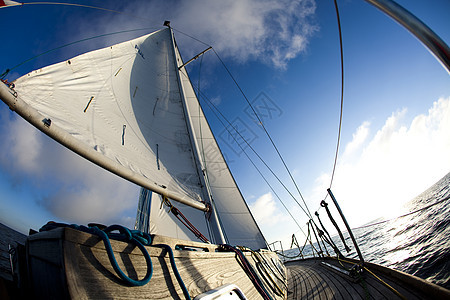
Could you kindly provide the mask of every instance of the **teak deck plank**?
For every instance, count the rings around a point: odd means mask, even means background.
[[[398,295],[378,279],[365,270],[362,272],[360,280],[355,280],[349,276],[332,269],[322,264],[322,261],[338,266],[340,265],[334,260],[329,258],[319,259],[309,259],[286,262],[288,278],[288,294],[287,299],[318,299],[322,300],[333,299],[401,299]],[[378,277],[397,291],[407,299],[450,299],[450,291],[417,278],[411,276],[402,272],[396,271],[372,264],[366,262],[365,266]],[[352,264],[344,263],[345,268],[349,268]]]

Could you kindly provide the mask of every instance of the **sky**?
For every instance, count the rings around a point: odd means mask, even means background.
[[[38,68],[96,49],[133,38],[161,28],[164,20],[171,20],[183,59],[188,59],[211,45],[218,53],[253,106],[260,114],[260,118],[279,150],[311,212],[319,211],[322,221],[326,215],[320,204],[330,184],[337,142],[340,107],[340,58],[338,29],[333,1],[296,0],[192,1],[80,1],[71,3],[99,6],[122,13],[70,6],[50,5],[28,5],[0,9],[0,21],[4,34],[0,55],[1,72],[33,57],[66,44],[96,36],[122,31],[126,32],[86,41],[42,55],[11,70],[6,78],[12,80]],[[343,118],[339,154],[332,189],[351,226],[356,227],[380,217],[388,218],[400,215],[405,208],[404,204],[422,192],[450,171],[450,75],[421,43],[406,30],[375,8],[361,0],[338,0],[342,28],[345,72]],[[105,171],[67,150],[38,131],[1,104],[0,109],[0,137],[2,144],[0,155],[0,222],[22,232],[39,228],[49,220],[83,224],[90,222],[134,226],[139,187]],[[204,110],[238,185],[269,244],[281,239],[287,248],[293,232],[301,241],[303,234],[284,207],[285,206],[304,230],[308,219],[291,197],[253,155],[249,152],[277,194],[268,187],[238,146],[234,143],[207,106]],[[231,123],[241,128],[241,132],[302,205],[298,192],[258,121],[221,64],[211,51],[188,67],[193,84],[198,85]],[[448,44],[450,40],[450,4],[447,0],[423,1],[397,1],[421,19]]]

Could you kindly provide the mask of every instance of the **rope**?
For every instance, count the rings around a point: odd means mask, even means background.
[[[210,242],[193,224],[185,217],[181,211],[174,206],[172,204],[169,199],[165,196],[163,196],[163,200],[164,204],[169,207],[169,212],[172,212],[180,222],[184,225],[198,238],[205,243],[210,243]]]
[[[169,256],[173,271],[182,290],[186,300],[190,300],[191,298],[187,289],[180,275],[176,265],[172,248],[168,245],[164,244],[157,244],[153,246],[162,247],[169,253]]]
[[[309,240],[310,245],[312,249],[313,257],[315,257],[314,254],[314,250],[317,254],[319,258],[320,257],[320,253],[319,252],[313,245],[310,232],[310,222],[307,222],[308,228],[308,236],[310,237]],[[305,242],[305,246],[306,244],[308,240]]]
[[[233,125],[231,123],[215,105],[211,102],[207,96],[200,92],[202,99],[206,100],[205,102],[219,121],[221,124],[230,135],[233,138],[250,161],[255,167],[261,175],[267,184],[268,182],[256,166],[252,159],[249,156],[246,151],[242,148],[241,143],[238,143],[235,136],[231,131],[230,128],[232,128],[234,132],[238,135],[247,146],[256,156],[264,165],[267,169],[281,185],[285,190],[291,197],[300,207],[304,213],[308,216],[308,214],[304,208],[299,203],[295,197],[281,180],[264,160]],[[297,224],[301,231],[303,231],[294,218],[294,220]],[[278,199],[281,198],[274,192]],[[272,191],[274,189],[268,184]],[[227,127],[224,122],[224,120],[228,125]],[[280,199],[280,202],[284,205]]]
[[[393,287],[387,283],[371,271],[365,266],[361,266],[362,268],[368,272],[383,284],[395,293],[396,295],[402,299],[406,300],[407,298],[404,296]],[[330,258],[338,260],[340,262],[344,262],[350,264],[354,264],[354,262],[349,261],[338,258],[330,257]],[[341,266],[345,267],[341,264]],[[350,271],[349,269],[348,271]]]
[[[326,241],[326,236],[324,236],[322,231],[320,231],[319,231],[319,236],[321,240],[327,256],[330,256],[330,254],[326,246],[325,242],[329,243],[330,242]],[[321,230],[318,228],[317,228],[317,230]],[[323,234],[321,236],[320,232]]]
[[[315,214],[317,218],[318,219],[321,226],[326,235],[326,240],[325,240],[333,249],[338,256],[342,254],[340,252],[339,250],[333,241],[330,235],[324,226],[319,217],[319,215],[317,211],[316,210]]]
[[[350,249],[345,242],[345,240],[340,229],[338,225],[332,216],[327,204],[323,199],[321,202],[321,206],[325,208],[330,220],[335,227],[338,232],[339,235],[344,246],[346,251],[350,253]]]
[[[95,9],[97,10],[106,11],[118,14],[130,16],[136,19],[136,18],[139,19],[144,20],[148,22],[149,20],[148,18],[144,18],[137,16],[139,15],[130,14],[120,11],[105,8],[96,6],[86,5],[73,3],[53,2],[30,2],[26,3],[20,3],[23,5],[52,5],[71,6],[85,8]]]
[[[326,246],[325,242],[326,242],[331,246],[326,235],[324,233],[315,223],[312,223],[312,226],[315,226],[316,229],[319,237],[322,242],[322,244],[324,248],[327,255],[327,256],[331,256],[330,255]],[[314,230],[314,227],[313,228]],[[319,244],[319,241],[318,242]]]
[[[367,268],[368,267],[363,266],[363,269],[367,271],[378,280],[387,287],[393,291],[396,295],[402,299],[406,300],[408,299],[404,296],[394,288],[380,278]]]
[[[308,220],[310,221],[308,222],[310,225],[312,229],[314,235],[316,239],[318,247],[319,247],[320,252],[318,252],[318,257],[323,256],[323,251],[318,238],[312,222],[312,220]]]
[[[150,235],[137,230],[130,230],[120,225],[111,225],[102,230],[95,226],[85,227],[87,226],[80,225],[49,222],[39,230],[41,232],[51,230],[56,228],[65,227],[71,228],[98,236],[103,242],[111,264],[119,277],[129,286],[142,286],[148,283],[152,277],[153,269],[152,263],[149,255],[144,245],[149,246],[151,243],[151,239]],[[142,280],[134,280],[125,275],[118,265],[110,243],[110,238],[117,240],[131,243],[137,246],[141,251],[147,263],[147,272],[145,276]],[[119,231],[119,234],[112,232],[114,231]]]
[[[230,131],[230,127],[234,130],[247,145],[266,167],[278,181],[294,200],[297,201],[293,195],[283,183],[281,180],[267,164],[264,160],[231,123],[214,104],[210,101],[208,97],[199,91],[197,89],[198,99],[204,99],[206,104],[214,115],[240,148],[247,158],[251,163],[265,182],[289,214],[293,220],[297,225],[301,232],[306,236],[306,235],[290,211],[281,199],[272,186],[242,146],[237,140],[235,135]],[[223,120],[219,116],[219,115],[229,124],[226,126]],[[301,205],[300,207],[306,215],[307,214]],[[182,75],[187,77],[186,73],[182,73]]]
[[[307,211],[306,215],[312,219],[312,216],[310,212],[302,194],[294,178],[277,147],[271,136],[267,130],[259,116],[253,106],[250,102],[240,86],[232,74],[218,54],[213,47],[213,50],[219,60],[222,64],[232,80],[235,84],[238,89],[258,120],[258,121],[279,157],[282,163],[290,177],[297,191],[305,206]],[[304,210],[300,203],[299,203],[295,197],[294,198],[295,202]]]
[[[279,281],[284,283],[285,287],[287,287],[283,280],[277,276],[273,269],[269,265],[265,259],[261,254],[256,252],[251,249],[243,247],[239,247],[242,251],[246,250],[251,252],[250,253],[256,257],[257,263],[256,261],[256,266],[258,269],[260,273],[265,273],[266,276],[263,276],[263,278],[266,282],[268,286],[270,286],[273,292],[278,295],[283,297],[284,299],[284,294],[283,289],[279,287],[279,286],[274,280],[270,274],[269,269],[271,272],[278,280]],[[278,272],[280,271],[277,268]],[[269,278],[269,280],[266,279]]]
[[[302,251],[300,249],[300,245],[299,247],[298,241],[295,235],[296,234],[292,234],[292,238],[290,248],[291,248],[291,250],[293,245],[297,246],[298,250],[299,248],[299,254],[295,257],[301,256],[303,260],[304,258]]]
[[[241,250],[230,245],[224,244],[220,246],[222,247],[222,248],[230,251],[235,252],[241,263],[241,265],[244,270],[248,276],[255,286],[255,287],[264,299],[269,300],[273,300],[273,299],[269,294],[262,283],[260,279],[254,270]]]

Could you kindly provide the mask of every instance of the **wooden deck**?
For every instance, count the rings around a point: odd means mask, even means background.
[[[175,249],[179,246],[186,246],[190,249],[201,249],[205,251],[173,250],[176,266],[191,298],[227,284],[236,284],[248,299],[263,299],[244,270],[234,252],[217,252],[217,245],[183,241],[160,236],[154,236],[152,246],[145,246],[153,262],[153,275],[150,283],[143,286],[129,287],[120,281],[109,260],[104,245],[98,237],[70,228],[58,228],[53,230],[29,236],[27,242],[27,251],[30,282],[30,289],[35,297],[41,299],[183,299],[183,294],[180,286],[173,272],[167,251],[157,244],[165,244]],[[141,251],[133,245],[127,243],[111,240],[111,245],[120,268],[134,279],[143,278],[147,270],[147,265]],[[269,262],[278,259],[275,253],[267,251],[259,252]],[[252,267],[258,272],[256,257],[249,253],[244,253]],[[271,294],[272,298],[276,300],[282,300],[284,297]],[[264,274],[258,273],[261,278]],[[283,286],[281,282],[277,285]]]
[[[354,278],[340,271],[334,269],[332,266],[344,269],[337,260],[331,259],[309,259],[284,263],[287,269],[288,279],[288,294],[287,299],[386,299],[406,299],[450,299],[450,291],[421,279],[412,276],[405,273],[396,271],[373,264],[365,263],[366,268],[372,272],[378,277],[397,291],[400,295],[397,294],[369,272],[364,269],[360,276]],[[343,263],[347,270],[354,264]]]
[[[31,271],[41,273],[30,283],[39,290],[46,286],[53,292],[58,291],[56,278],[60,281],[59,289],[61,298],[89,299],[94,298],[134,298],[150,298],[145,287],[128,288],[118,283],[115,273],[106,257],[102,243],[85,233],[77,232],[71,229],[55,231],[29,237],[29,264]],[[286,262],[288,288],[287,299],[398,299],[402,298],[367,271],[363,272],[358,280],[333,268],[349,269],[355,262],[349,263],[341,262],[344,268],[334,259],[311,259]],[[175,251],[177,264],[191,295],[194,296],[227,283],[238,283],[248,299],[262,299],[237,261],[234,254],[214,251],[215,245],[209,245],[194,243],[198,247],[212,247],[209,252]],[[413,276],[366,262],[365,266],[377,276],[392,287],[406,299],[450,299],[450,291]],[[159,248],[149,247],[149,252],[154,262],[154,277],[147,287],[151,287],[153,297],[160,299],[182,298],[181,292],[171,270],[167,255]],[[0,226],[0,299],[16,299],[20,293],[13,285],[7,250],[7,243],[24,242],[25,236],[16,234],[12,229]],[[121,268],[131,271],[137,277],[141,278],[147,269],[139,264],[140,251],[112,240],[113,247],[117,252]],[[175,249],[174,240],[158,238],[155,242],[168,244]],[[135,267],[129,270],[123,264],[123,260],[132,262]],[[253,266],[256,262],[249,254],[250,261]],[[47,283],[41,282],[45,277],[49,279]],[[273,297],[280,300],[284,297]]]
[[[157,244],[165,244],[175,249],[179,246],[187,246],[187,250],[172,250],[178,271],[192,298],[193,297],[228,284],[236,284],[248,299],[263,299],[246,273],[234,252],[217,252],[217,245],[183,241],[154,235],[152,246],[145,246],[153,264],[153,276],[150,282],[144,286],[132,287],[126,285],[119,279],[108,258],[103,243],[98,237],[69,228],[61,228],[31,235],[27,239],[26,255],[22,265],[27,266],[22,275],[26,281],[22,281],[20,287],[13,281],[9,262],[8,243],[16,244],[16,232],[4,225],[0,229],[0,263],[0,299],[149,299],[184,299],[183,293],[174,273],[167,251]],[[261,279],[266,279],[263,283],[274,300],[285,300],[286,284],[286,276],[284,266],[275,253],[262,250],[257,254],[244,251],[245,257]],[[147,271],[147,265],[139,249],[128,243],[111,240],[111,245],[120,268],[131,278],[136,280],[144,277]],[[273,272],[269,274],[263,272],[260,259],[264,260]],[[281,288],[283,294],[274,292],[271,288],[275,284]],[[26,236],[19,235],[20,242],[25,242]]]

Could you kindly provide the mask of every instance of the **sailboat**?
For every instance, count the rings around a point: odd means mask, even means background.
[[[158,299],[186,298],[207,299],[285,299],[293,296],[302,284],[312,287],[308,292],[315,296],[316,288],[309,282],[297,283],[293,271],[288,271],[276,253],[271,251],[248,207],[230,171],[204,115],[180,54],[170,23],[166,21],[165,28],[135,39],[83,54],[31,72],[11,83],[0,85],[0,97],[10,108],[47,135],[78,154],[109,171],[142,187],[136,233],[120,226],[104,227],[97,224],[88,227],[50,223],[41,231],[28,237],[21,267],[25,269],[21,283],[25,296],[48,299],[135,298]],[[410,276],[367,264],[378,271],[380,277],[388,277],[393,288],[380,288],[383,294],[399,290],[409,297],[420,297],[424,291],[440,297],[449,296],[448,291]],[[345,278],[354,275],[343,272],[336,264],[351,266],[356,262],[323,258],[320,266]],[[309,267],[313,263],[307,259],[306,263]],[[362,271],[354,269],[359,277]]]
[[[110,171],[152,191],[152,207],[170,205],[170,211],[185,215],[198,227],[196,232],[211,232],[208,238],[204,237],[205,244],[183,241],[190,236],[183,233],[184,228],[178,224],[165,221],[163,216],[153,213],[151,224],[159,228],[148,231],[152,233],[161,233],[173,239],[153,237],[153,244],[163,243],[181,252],[181,257],[191,260],[198,256],[200,261],[183,267],[190,269],[189,276],[197,285],[195,293],[190,286],[190,294],[195,295],[231,283],[249,279],[242,270],[232,253],[215,253],[220,248],[214,244],[244,245],[251,249],[267,249],[267,244],[240,192],[217,145],[196,97],[174,39],[172,29],[168,27],[136,39],[84,54],[54,65],[34,71],[16,80],[13,86],[2,85],[2,94],[11,109],[15,111],[45,133],[70,149]],[[89,257],[82,253],[90,238],[81,232],[75,233],[69,227],[30,236],[28,247],[30,257],[36,257],[35,246],[42,252],[41,241],[60,237],[65,243],[73,243],[72,238],[86,240],[71,250],[64,245],[60,250],[66,274],[79,273],[72,268],[81,268],[83,258],[89,264]],[[51,294],[56,297],[68,294],[77,299],[81,294],[91,299],[91,291],[100,296],[99,286],[91,285],[90,279],[82,292],[82,284],[68,279],[62,294]],[[275,253],[263,250],[256,255],[271,265],[276,270],[278,285],[284,287],[275,298],[282,297],[285,287],[285,271]],[[153,263],[153,281],[156,286],[164,286],[163,292],[155,291],[153,298],[164,298],[176,292],[176,287],[169,288],[163,264],[158,266],[161,274],[157,274],[157,266]],[[50,287],[41,282],[33,286],[37,295]],[[29,262],[31,270],[44,271],[39,264],[33,259]],[[55,258],[53,253],[47,252],[44,257],[38,256],[39,261]],[[251,298],[254,292],[245,288],[240,286],[243,294]],[[166,253],[157,248],[147,250],[152,255],[152,251],[159,250],[157,257],[164,257]],[[230,257],[235,266],[231,268],[222,267],[231,263],[223,255]],[[89,273],[105,272],[93,266]],[[219,257],[217,265],[213,263],[215,256]],[[157,283],[159,275],[165,284]],[[210,257],[204,266],[205,257]],[[74,258],[72,264],[66,260]],[[130,255],[139,250],[131,250]],[[123,297],[116,293],[114,297]],[[191,252],[192,248],[200,251]]]

